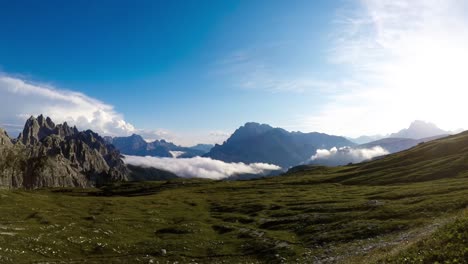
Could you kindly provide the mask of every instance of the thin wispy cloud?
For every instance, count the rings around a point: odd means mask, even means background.
[[[254,174],[265,175],[272,171],[280,170],[282,168],[273,164],[259,163],[246,164],[244,163],[228,163],[221,161],[203,157],[185,158],[170,158],[131,156],[126,155],[124,161],[128,164],[145,167],[151,167],[172,172],[180,177],[189,178],[223,179],[232,176],[243,174]]]
[[[292,43],[281,43],[276,45],[272,44],[256,48],[235,51],[225,58],[221,60],[217,66],[216,73],[220,75],[229,76],[234,76],[232,83],[236,87],[248,90],[258,90],[273,93],[303,93],[308,92],[333,93],[341,87],[339,83],[314,76],[314,69],[303,69],[303,73],[294,73],[278,64],[269,60],[268,56],[275,53],[279,49],[294,49]]]
[[[364,133],[375,134],[396,130],[413,120],[431,120],[444,129],[455,129],[461,126],[468,127],[468,120],[464,117],[465,99],[468,95],[468,77],[464,71],[468,66],[468,20],[466,16],[468,9],[468,3],[464,1],[449,0],[445,1],[421,0],[367,0],[361,2],[357,9],[340,12],[336,22],[337,29],[329,60],[335,67],[346,68],[346,73],[342,78],[350,80],[356,85],[349,87],[343,87],[345,91],[332,98],[319,113],[304,120],[304,127],[337,134],[356,136]]]

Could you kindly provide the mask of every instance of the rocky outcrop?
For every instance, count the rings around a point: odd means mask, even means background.
[[[13,145],[12,141],[8,135],[4,130],[0,128],[0,149],[10,147]]]
[[[73,128],[69,127],[67,123],[56,125],[49,117],[45,118],[42,114],[36,118],[32,116],[27,120],[24,128],[22,133],[19,135],[18,140],[19,141],[26,145],[33,145],[39,142],[46,137],[50,135],[57,135],[63,138],[69,136],[79,133],[78,129],[74,126]]]
[[[31,189],[45,187],[88,187],[118,181],[124,181],[128,179],[129,172],[122,159],[119,151],[114,146],[107,144],[102,137],[90,130],[80,131],[75,127],[70,127],[67,123],[56,125],[49,117],[45,118],[41,115],[37,118],[32,117],[27,120],[23,131],[14,144],[8,136],[4,137],[0,130],[0,142],[6,142],[3,148],[0,147],[0,186],[11,188],[26,188]]]

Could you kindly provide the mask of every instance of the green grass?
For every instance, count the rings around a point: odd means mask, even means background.
[[[402,263],[464,263],[468,262],[468,208],[462,215],[456,218],[456,220],[439,229],[433,234],[427,238],[416,243],[403,252],[386,260],[387,262]]]
[[[99,189],[46,189],[33,191],[19,190],[0,190],[0,263],[175,263],[312,263],[316,262],[337,263],[466,263],[467,223],[466,209],[468,205],[468,135],[461,135],[420,145],[414,149],[364,164],[333,168],[304,168],[283,176],[247,181],[174,180],[155,182],[117,184]]]

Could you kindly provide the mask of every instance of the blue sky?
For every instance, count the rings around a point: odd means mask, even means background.
[[[388,133],[404,127],[414,119],[432,120],[448,130],[465,125],[457,119],[448,120],[442,113],[429,111],[436,102],[440,102],[439,89],[453,73],[446,70],[448,65],[459,65],[464,55],[466,17],[459,11],[467,9],[457,1],[368,1],[278,1],[197,1],[2,1],[0,12],[0,68],[4,79],[0,86],[4,93],[0,108],[8,108],[0,117],[0,125],[13,127],[21,123],[25,116],[44,112],[60,121],[68,121],[84,128],[88,126],[104,134],[119,135],[138,132],[149,138],[166,138],[185,145],[197,142],[220,142],[237,127],[248,121],[255,121],[283,127],[289,130],[318,131],[342,135],[357,136],[361,134]],[[451,97],[442,98],[447,101],[460,96],[460,85],[466,81],[459,73]],[[414,100],[422,91],[423,86],[428,102],[414,111]],[[419,67],[428,54],[437,61],[437,68]],[[444,77],[419,83],[420,78],[434,72]],[[446,41],[422,49],[422,43],[442,37]],[[393,70],[404,64],[411,74]],[[37,104],[26,96],[44,99],[43,103]],[[393,95],[406,92],[410,98],[400,101],[402,96]],[[418,15],[419,10],[427,10],[426,15]],[[67,109],[67,99],[74,105]],[[404,80],[404,85],[393,80]],[[447,55],[447,49],[456,50]],[[428,27],[435,22],[437,27]]]

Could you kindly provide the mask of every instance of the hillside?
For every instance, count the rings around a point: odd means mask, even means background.
[[[289,132],[280,128],[274,128],[268,125],[255,123],[247,123],[235,131],[230,138],[221,145],[216,145],[204,156],[228,162],[240,162],[249,163],[260,162],[278,165],[286,169],[292,166],[300,164],[308,160],[320,148],[326,148],[350,146],[356,145],[345,138],[315,132],[313,133]]]
[[[410,150],[387,156],[382,159],[356,165],[334,168],[303,166],[294,168],[284,176],[248,181],[220,181],[176,179],[167,181],[108,185],[100,189],[45,189],[32,192],[0,190],[2,213],[0,217],[0,263],[52,262],[57,261],[88,263],[174,263],[326,263],[425,263],[440,262],[461,263],[468,258],[464,244],[468,239],[466,231],[468,196],[468,132],[418,145]]]

